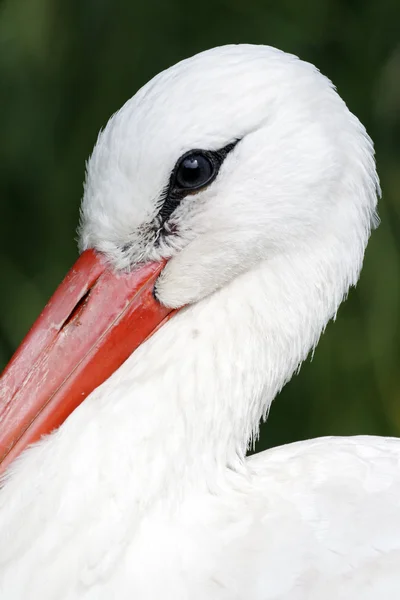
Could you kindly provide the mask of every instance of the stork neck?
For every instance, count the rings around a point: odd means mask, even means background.
[[[174,473],[181,485],[183,481],[211,484],[209,480],[227,469],[237,471],[241,469],[249,442],[258,431],[260,418],[266,413],[274,397],[288,380],[317,341],[328,320],[335,314],[349,281],[339,284],[332,265],[324,265],[318,260],[313,266],[300,253],[294,257],[279,258],[260,264],[208,298],[180,312],[129,358],[126,362],[100,389],[106,428],[110,429],[110,419],[115,419],[116,438],[112,453],[131,464],[136,478],[142,473],[149,491],[153,475],[155,484],[162,485],[160,474],[164,473],[171,485],[175,485]]]

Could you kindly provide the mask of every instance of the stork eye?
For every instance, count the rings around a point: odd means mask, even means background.
[[[176,187],[177,187],[183,190],[197,190],[210,183],[217,173],[217,170],[210,158],[199,152],[193,152],[181,158],[181,159],[177,166],[175,177]]]
[[[179,205],[182,199],[193,191],[202,189],[212,182],[217,176],[220,168],[227,155],[232,151],[240,140],[239,139],[218,150],[212,150],[193,149],[182,156],[177,162],[171,174],[168,186],[165,189],[162,196],[162,203],[157,216],[158,216],[157,226],[160,227],[170,218],[172,214]]]

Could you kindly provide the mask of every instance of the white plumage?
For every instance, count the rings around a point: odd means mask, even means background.
[[[355,600],[398,599],[400,595],[400,441],[370,437],[317,439],[288,445],[245,459],[246,451],[273,399],[311,351],[350,287],[357,281],[375,212],[378,185],[371,140],[329,83],[313,66],[272,48],[243,45],[218,48],[193,57],[158,75],[128,102],[101,133],[89,164],[82,211],[81,246],[103,250],[118,270],[151,259],[170,258],[156,285],[157,298],[166,306],[186,306],[145,343],[103,385],[96,389],[58,430],[24,453],[10,469],[0,496],[0,598],[7,600],[129,600]],[[170,174],[180,156],[192,149],[216,150],[240,139],[224,161],[216,180],[204,190],[184,197],[162,233],[154,224]]]

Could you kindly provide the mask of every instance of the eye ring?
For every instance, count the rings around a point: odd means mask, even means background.
[[[215,177],[218,171],[217,166],[209,153],[199,150],[194,150],[182,156],[177,165],[176,164],[174,188],[177,190],[189,192],[198,190],[209,184]]]

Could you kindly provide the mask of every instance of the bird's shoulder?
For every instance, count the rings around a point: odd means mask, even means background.
[[[400,440],[373,436],[329,437],[299,442],[271,449],[248,458],[251,490],[246,499],[251,520],[248,527],[247,542],[252,556],[257,556],[258,581],[260,588],[272,592],[266,597],[295,600],[333,599],[354,600],[382,597],[388,600],[400,597]],[[255,591],[254,597],[262,599]]]

